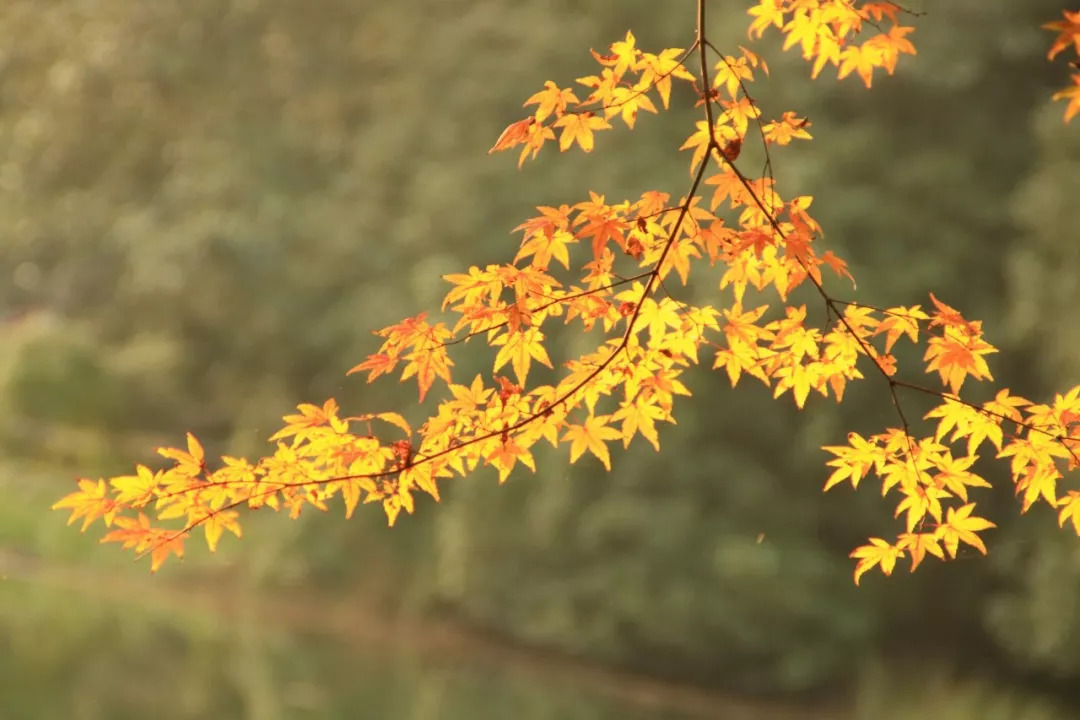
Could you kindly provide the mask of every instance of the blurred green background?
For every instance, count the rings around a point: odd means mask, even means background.
[[[995,523],[989,554],[851,585],[851,547],[895,527],[875,488],[822,494],[826,445],[895,422],[880,386],[853,387],[842,410],[813,399],[803,414],[751,384],[732,392],[724,375],[699,371],[659,454],[641,446],[616,456],[612,473],[555,455],[499,488],[492,472],[446,486],[444,506],[424,505],[391,532],[375,507],[347,522],[339,516],[250,517],[244,542],[226,541],[216,556],[197,548],[152,579],[124,553],[64,526],[65,514],[47,510],[79,477],[125,472],[193,430],[213,453],[257,454],[295,403],[336,397],[347,410],[402,409],[414,396],[388,381],[369,386],[342,373],[377,347],[369,331],[435,305],[445,291],[440,274],[512,257],[511,229],[541,204],[576,203],[591,188],[613,200],[654,188],[681,193],[688,159],[674,151],[694,126],[689,97],[676,95],[678,110],[601,137],[593,155],[548,153],[519,174],[512,157],[484,153],[546,78],[564,83],[595,70],[587,48],[603,48],[633,28],[643,48],[686,47],[692,41],[693,3],[638,0],[153,0],[6,0],[0,10],[0,676],[0,718],[158,718],[597,719],[1050,719],[1080,714],[1080,543],[1042,506],[1022,518],[998,467],[999,488],[982,500]],[[856,79],[808,81],[808,69],[772,41],[760,44],[775,77],[754,91],[769,117],[793,108],[812,119],[815,141],[773,156],[783,194],[812,193],[828,246],[850,260],[862,301],[878,305],[925,303],[928,290],[978,319],[1002,351],[992,366],[999,382],[1033,398],[1080,382],[1080,261],[1075,198],[1080,197],[1080,137],[1048,100],[1066,73],[1044,61],[1059,1],[955,0],[928,4],[914,37],[919,53],[868,93]],[[720,48],[746,42],[743,4],[712,2],[710,31]],[[683,295],[705,303],[714,289],[701,284]]]

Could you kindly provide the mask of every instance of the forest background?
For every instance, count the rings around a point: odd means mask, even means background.
[[[836,717],[837,708],[863,718],[1054,718],[1075,715],[1080,667],[1080,546],[1045,507],[1022,519],[1007,491],[996,498],[990,556],[851,585],[849,549],[893,522],[873,491],[823,494],[822,445],[891,420],[892,407],[877,387],[856,388],[842,410],[821,403],[802,413],[705,369],[689,376],[696,396],[664,438],[664,453],[634,447],[605,474],[599,464],[548,462],[500,487],[486,474],[449,486],[440,512],[424,508],[390,532],[380,512],[249,521],[245,542],[165,568],[151,583],[142,567],[70,531],[48,507],[78,475],[116,474],[192,429],[214,453],[255,454],[294,404],[333,395],[345,406],[394,407],[406,394],[343,375],[378,342],[367,332],[435,305],[446,290],[441,274],[510,257],[517,243],[509,231],[539,205],[575,201],[594,189],[615,198],[685,181],[685,160],[675,150],[694,118],[688,106],[612,137],[590,157],[550,155],[520,174],[510,159],[484,153],[536,86],[593,71],[586,48],[603,48],[633,28],[642,48],[686,47],[693,27],[692,4],[602,0],[571,2],[204,0],[69,2],[10,2],[0,12],[0,206],[6,220],[0,253],[0,544],[0,696],[11,717],[357,717],[510,717],[625,717],[633,686],[652,687],[653,703],[639,717],[682,717],[700,707],[728,707],[731,717]],[[1003,349],[993,366],[1000,382],[1035,397],[1079,380],[1080,244],[1075,242],[1075,197],[1080,196],[1080,139],[1049,100],[1063,74],[1044,58],[1061,3],[957,0],[927,5],[917,24],[919,54],[867,92],[857,80],[811,82],[801,60],[764,41],[774,78],[756,91],[760,104],[797,108],[814,122],[814,142],[776,158],[786,194],[812,193],[828,246],[851,261],[863,301],[880,306],[910,304],[939,288]],[[727,2],[712,10],[710,35],[718,45],[745,43],[743,7]],[[506,646],[532,671],[491,671],[479,658]],[[430,653],[435,620],[458,639]],[[598,668],[560,678],[557,667]],[[617,700],[599,700],[591,677]]]

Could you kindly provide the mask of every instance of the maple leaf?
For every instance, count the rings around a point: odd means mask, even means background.
[[[552,259],[556,260],[569,270],[570,264],[568,245],[578,243],[578,238],[565,230],[559,229],[549,234],[541,232],[534,233],[523,241],[514,259],[515,263],[526,257],[533,256],[532,264],[536,267],[542,269],[547,269]]]
[[[659,269],[659,276],[662,280],[666,278],[672,269],[676,270],[682,285],[686,285],[688,281],[692,258],[700,258],[701,254],[699,249],[692,243],[684,239],[672,240],[672,242],[663,263]]]
[[[508,437],[498,442],[494,451],[485,457],[485,462],[495,466],[499,473],[499,480],[500,484],[506,480],[516,463],[520,462],[535,472],[536,468],[535,461],[530,451],[519,444],[515,438]]]
[[[611,103],[605,107],[606,118],[621,114],[623,120],[629,129],[634,127],[638,111],[642,109],[654,114],[658,112],[652,101],[644,92],[648,87],[639,85],[632,88],[618,87],[613,90],[611,97]]]
[[[189,526],[193,527],[198,525],[203,528],[208,547],[211,552],[215,552],[221,536],[224,530],[229,530],[238,538],[242,537],[242,531],[238,523],[239,512],[232,510],[219,510],[213,512],[205,513],[189,521]]]
[[[730,199],[730,204],[733,209],[742,203],[747,196],[747,193],[740,177],[733,171],[728,168],[721,172],[710,176],[704,180],[705,184],[717,186],[710,203],[710,209],[715,210],[726,199]],[[704,156],[704,150],[700,154]]]
[[[635,434],[639,433],[653,446],[655,450],[659,451],[659,439],[655,421],[660,420],[670,420],[670,413],[653,403],[645,400],[640,396],[633,402],[622,402],[620,407],[612,416],[612,420],[622,419],[623,423],[621,431],[624,447],[628,447]]]
[[[1069,100],[1065,111],[1064,118],[1065,122],[1070,122],[1080,111],[1080,74],[1073,74],[1071,78],[1073,86],[1060,91],[1056,92],[1051,96],[1054,101],[1066,99]]]
[[[566,432],[562,438],[563,441],[571,440],[570,457],[570,463],[575,462],[587,450],[601,461],[605,468],[610,471],[611,467],[609,450],[604,442],[620,438],[621,433],[606,424],[611,420],[610,416],[590,416],[581,424],[568,424]]]
[[[753,73],[749,65],[748,59],[744,57],[739,58],[729,55],[716,62],[713,87],[718,88],[723,86],[728,95],[733,98],[737,97],[743,81],[753,81]]]
[[[813,139],[806,129],[811,126],[807,119],[797,117],[793,111],[787,111],[780,120],[768,123],[763,126],[762,131],[767,141],[780,145],[788,145],[792,139]]]
[[[917,54],[914,45],[905,37],[914,31],[914,27],[893,26],[886,35],[880,35],[868,41],[876,44],[881,55],[880,60],[881,65],[890,75],[894,73],[899,54]]]
[[[379,352],[371,355],[363,362],[356,365],[346,372],[349,374],[365,371],[369,372],[367,382],[370,383],[383,374],[387,374],[392,371],[398,362],[398,357]]]
[[[543,343],[544,334],[537,328],[529,328],[520,332],[506,332],[493,339],[490,343],[493,347],[500,347],[495,359],[493,371],[497,372],[504,365],[509,362],[513,368],[519,383],[524,384],[531,364],[531,360],[535,359],[550,368],[552,364]]]
[[[860,15],[875,22],[881,23],[884,19],[888,19],[895,24],[901,7],[891,2],[866,2],[859,10]]]
[[[1018,494],[1023,493],[1021,512],[1027,512],[1033,503],[1041,498],[1054,507],[1058,503],[1057,492],[1057,482],[1062,476],[1053,464],[1034,463],[1029,465],[1025,474],[1017,480],[1016,489]]]
[[[969,503],[959,508],[948,508],[946,521],[938,528],[937,532],[950,556],[955,559],[960,541],[977,548],[984,556],[987,551],[984,543],[976,533],[983,530],[996,527],[994,523],[982,518],[970,515],[975,507],[975,503]]]
[[[854,581],[857,586],[863,574],[877,565],[886,576],[891,575],[898,558],[903,555],[903,549],[892,545],[881,538],[870,538],[868,545],[861,546],[852,551],[850,557],[859,559],[854,572]]]
[[[553,140],[555,137],[554,131],[549,127],[535,123],[528,127],[528,132],[524,140],[524,146],[520,152],[517,166],[519,170],[527,157],[535,158],[539,151],[547,140]]]
[[[578,114],[567,114],[557,120],[554,126],[562,128],[562,132],[559,139],[560,150],[565,151],[576,141],[583,151],[591,152],[594,146],[593,130],[610,129],[611,125],[603,118],[591,112],[585,112]]]
[[[840,52],[840,64],[838,72],[838,79],[844,79],[854,71],[861,77],[867,88],[871,88],[872,82],[873,70],[882,65],[883,61],[881,52],[873,46],[866,44],[860,46],[849,46]]]
[[[1042,25],[1043,29],[1059,31],[1059,35],[1055,39],[1047,55],[1048,60],[1052,60],[1071,44],[1077,54],[1080,54],[1080,11],[1071,12],[1063,9],[1064,20],[1047,23]]]
[[[693,148],[694,150],[690,166],[690,174],[693,175],[694,171],[698,165],[704,158],[711,141],[708,122],[703,121],[697,121],[696,124],[697,131],[689,137],[679,149],[682,150]]]
[[[1058,501],[1059,511],[1059,527],[1063,527],[1067,520],[1071,520],[1075,532],[1080,536],[1080,491],[1072,490]]]
[[[638,56],[642,53],[636,47],[636,39],[631,31],[627,31],[624,41],[616,41],[610,45],[611,56],[601,59],[597,57],[603,64],[612,66],[615,76],[621,76],[627,72],[636,69]]]
[[[824,492],[844,480],[850,480],[853,488],[857,489],[859,482],[872,468],[880,471],[886,461],[886,453],[873,439],[869,440],[852,431],[848,436],[849,446],[826,446],[822,449],[834,454],[836,457],[825,464],[837,468],[825,483]]]
[[[124,549],[134,549],[137,553],[151,552],[151,573],[157,571],[171,553],[182,559],[184,553],[184,542],[188,533],[175,533],[151,526],[149,518],[144,513],[139,513],[138,517],[121,517],[116,519],[115,528],[100,539],[100,543],[119,542]]]
[[[65,496],[52,505],[52,509],[68,509],[72,511],[66,524],[71,525],[79,518],[83,518],[81,531],[85,531],[89,525],[99,518],[103,518],[105,526],[112,526],[118,510],[116,501],[108,495],[108,488],[104,480],[100,479],[96,482],[89,479],[78,479],[78,490]]]
[[[325,402],[322,407],[306,403],[298,405],[299,414],[287,415],[282,419],[288,424],[269,438],[271,442],[286,437],[295,436],[299,441],[309,436],[312,429],[328,425],[332,427],[335,432],[343,432],[347,429],[348,425],[338,417],[338,407],[336,401],[331,398]]]
[[[886,309],[884,319],[880,322],[874,334],[886,333],[886,342],[885,351],[890,353],[898,338],[906,335],[912,343],[918,343],[919,321],[928,320],[929,316],[921,310],[919,304],[909,308],[902,306]]]
[[[748,9],[747,13],[755,18],[748,28],[748,37],[761,38],[766,29],[771,26],[782,29],[786,10],[781,5],[781,0],[761,0],[756,4]]]
[[[816,55],[811,70],[811,78],[816,80],[826,65],[830,64],[834,66],[839,65],[841,57],[841,44],[836,38],[830,35],[823,35],[818,38],[818,45],[816,51]]]
[[[136,476],[118,476],[110,479],[109,483],[116,492],[115,500],[118,504],[135,507],[145,505],[155,497],[155,491],[160,483],[161,473],[155,473],[145,466],[140,464],[136,468]]]
[[[947,452],[942,456],[934,459],[938,472],[932,476],[931,480],[938,488],[945,488],[965,502],[968,500],[967,487],[979,487],[988,488],[992,486],[983,478],[970,471],[970,467],[979,459],[977,455],[969,455],[965,457],[954,458]]]
[[[669,106],[672,80],[675,77],[693,82],[694,77],[680,62],[679,57],[684,51],[680,48],[669,48],[656,55],[649,53],[643,53],[641,60],[643,67],[640,82],[646,87],[655,87],[666,110]]]
[[[525,141],[528,136],[530,128],[536,120],[531,116],[511,124],[505,128],[498,138],[493,146],[488,151],[489,154],[511,148]]]
[[[786,36],[782,48],[785,51],[797,44],[801,46],[804,59],[810,59],[821,35],[830,32],[822,23],[821,12],[820,8],[798,8],[792,18],[786,23],[782,29]]]
[[[532,104],[538,105],[532,119],[541,124],[548,116],[553,115],[557,118],[562,118],[569,102],[579,103],[580,102],[570,88],[561,89],[551,80],[545,82],[545,89],[534,94],[523,104],[524,108]],[[531,123],[526,125],[517,132],[525,133]]]
[[[910,553],[912,561],[910,571],[913,573],[928,553],[943,560],[945,559],[944,552],[940,545],[940,538],[934,533],[914,533],[908,532],[899,537],[897,547]]]
[[[947,384],[953,393],[957,393],[968,375],[978,379],[992,379],[988,366],[983,356],[998,351],[977,337],[966,337],[954,334],[947,334],[941,337],[930,338],[923,360],[927,362],[926,373],[937,371],[943,383]]]
[[[174,460],[177,464],[175,471],[184,476],[193,478],[199,476],[206,470],[204,450],[198,440],[190,432],[186,434],[187,440],[187,451],[174,448],[161,447],[157,449],[157,453],[166,458]]]
[[[919,522],[928,514],[940,523],[942,512],[941,499],[951,497],[951,493],[937,487],[925,487],[920,485],[913,488],[897,506],[894,517],[899,516],[901,512],[907,511],[907,532],[911,533]]]
[[[749,97],[741,97],[736,100],[720,102],[725,109],[717,121],[720,126],[717,133],[725,139],[725,147],[740,146],[751,120],[760,116],[761,112],[757,106]],[[738,152],[736,151],[733,156],[724,155],[731,163],[737,158]],[[730,135],[734,128],[734,136]]]

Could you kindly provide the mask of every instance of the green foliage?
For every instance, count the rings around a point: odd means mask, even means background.
[[[8,543],[56,557],[85,558],[57,516],[38,526],[28,517],[75,472],[102,471],[192,428],[225,453],[256,449],[296,401],[333,394],[345,404],[389,405],[383,389],[341,379],[342,371],[373,346],[366,331],[433,304],[441,294],[440,273],[512,254],[516,241],[508,231],[537,204],[566,202],[594,186],[618,197],[685,178],[684,161],[668,153],[681,118],[645,123],[591,158],[548,158],[524,175],[483,155],[500,126],[520,113],[521,87],[537,87],[549,76],[574,77],[589,58],[566,48],[602,47],[630,27],[653,48],[673,44],[686,24],[685,12],[655,2],[531,3],[442,0],[438,3],[262,2],[203,0],[111,1],[92,14],[76,2],[14,2],[0,21],[3,61],[0,208],[6,219],[0,273],[0,434],[4,455],[35,464],[4,464],[0,532]],[[851,424],[823,405],[810,417],[781,409],[757,388],[728,393],[725,379],[703,372],[690,379],[696,396],[724,401],[695,407],[665,437],[665,455],[637,451],[618,459],[610,476],[584,466],[515,478],[502,490],[482,480],[449,488],[445,508],[387,534],[380,517],[304,522],[289,536],[280,523],[252,530],[262,543],[240,547],[238,563],[268,585],[361,590],[387,609],[435,608],[499,635],[619,665],[760,694],[837,687],[868,653],[897,650],[968,658],[975,646],[931,647],[919,608],[944,606],[964,637],[996,641],[1009,661],[1063,679],[1078,675],[1075,539],[1005,523],[994,553],[1001,561],[851,589],[844,552],[882,518],[872,492],[821,497],[821,444]],[[813,189],[829,245],[843,251],[875,302],[904,302],[916,288],[947,286],[958,305],[1012,330],[1004,380],[1042,388],[1076,381],[1080,338],[1069,334],[1077,299],[1073,199],[1079,195],[1075,134],[1046,99],[1054,82],[1038,23],[1060,11],[1060,2],[971,2],[934,3],[920,25],[920,55],[869,94],[841,84],[779,83],[761,100],[800,104],[815,123],[815,143],[780,167],[797,192]],[[7,627],[17,629],[21,675],[2,671],[19,718],[72,713],[71,696],[119,702],[93,693],[114,681],[75,660],[133,630],[98,617],[54,627],[67,601],[12,595],[4,604]],[[864,718],[993,717],[985,689],[948,686],[926,702],[903,690],[864,712]],[[231,714],[240,702],[196,662],[215,655],[213,643],[179,653],[187,666],[161,665],[217,699],[175,712]],[[128,668],[188,642],[175,630],[106,658]],[[270,661],[282,675],[330,672],[319,649]],[[878,420],[885,390],[866,387],[847,406],[860,424]],[[423,688],[432,696],[493,694],[481,680]],[[742,8],[724,6],[713,14],[718,33],[743,26]],[[378,707],[394,718],[410,709],[401,691]],[[1020,702],[1001,705],[1025,720],[1051,716]],[[536,700],[529,689],[510,689],[507,703],[518,708]],[[548,717],[589,716],[573,699]],[[52,692],[58,676],[72,678],[73,696]],[[1050,359],[1038,367],[1018,359],[1020,352]]]

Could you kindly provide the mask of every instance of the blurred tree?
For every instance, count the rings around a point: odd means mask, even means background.
[[[686,166],[667,150],[681,140],[666,123],[645,122],[589,161],[563,157],[522,175],[483,156],[500,118],[520,114],[521,88],[580,73],[587,56],[563,48],[603,47],[630,26],[653,48],[682,42],[687,18],[653,2],[533,4],[447,0],[403,8],[335,0],[318,6],[297,2],[113,2],[99,14],[74,4],[21,1],[3,10],[1,206],[9,219],[0,309],[23,317],[3,325],[6,453],[47,457],[55,450],[46,433],[20,433],[26,427],[81,427],[99,435],[111,451],[90,454],[105,473],[131,452],[122,438],[199,433],[213,450],[256,453],[282,413],[298,401],[334,394],[346,406],[388,406],[392,389],[342,381],[341,371],[372,347],[366,331],[435,304],[441,294],[437,276],[469,262],[503,261],[518,240],[489,230],[514,227],[537,204],[572,202],[592,186],[620,198],[659,184],[682,187]],[[932,573],[856,594],[843,553],[882,522],[883,510],[870,493],[820,498],[821,445],[888,416],[881,387],[854,388],[843,415],[819,406],[812,418],[779,408],[757,387],[728,392],[724,378],[703,371],[690,378],[697,396],[724,397],[723,405],[687,407],[659,457],[636,449],[620,459],[610,477],[590,468],[544,469],[497,492],[484,480],[448,487],[446,509],[387,535],[379,517],[305,524],[256,551],[271,578],[364,584],[390,607],[438,605],[502,634],[624,665],[711,682],[718,668],[728,685],[747,690],[802,690],[838,682],[879,645],[923,649],[950,622],[976,633],[983,590],[1001,580],[987,566],[959,568],[952,578]],[[850,258],[871,303],[908,303],[926,287],[948,287],[950,300],[991,324],[1004,313],[1006,255],[1018,244],[1007,201],[1018,179],[1044,165],[1027,119],[1054,83],[1038,23],[1057,12],[1052,2],[1019,4],[1001,1],[937,6],[921,26],[920,55],[871,94],[852,87],[779,81],[761,102],[801,106],[815,123],[815,140],[800,156],[780,159],[786,194],[813,190],[830,246]],[[1063,246],[1035,263],[1026,259],[1024,288],[1067,288]],[[711,24],[740,41],[743,8],[721,7]],[[1068,299],[1018,298],[1020,308],[1068,307]],[[1020,223],[1046,192],[1016,200]],[[926,626],[920,607],[941,605],[940,626]],[[983,27],[956,43],[956,27]],[[683,299],[701,301],[704,282]],[[67,459],[85,469],[88,455]]]

